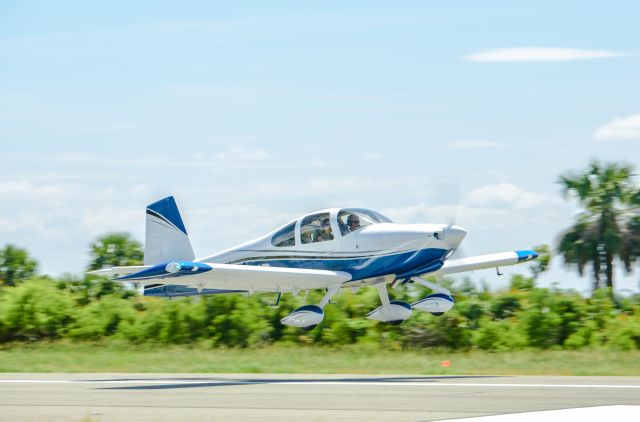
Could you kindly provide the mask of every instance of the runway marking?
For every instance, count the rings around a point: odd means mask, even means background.
[[[544,384],[522,383],[461,383],[439,382],[400,382],[394,381],[386,382],[374,381],[370,382],[364,381],[287,381],[271,380],[267,379],[258,381],[226,380],[156,380],[152,379],[146,380],[141,379],[133,380],[52,380],[30,379],[0,379],[0,384],[117,384],[190,385],[188,384],[198,385],[207,384],[213,386],[217,384],[228,385],[261,385],[265,384],[286,385],[314,385],[337,386],[397,386],[420,387],[457,387],[462,388],[466,387],[513,388],[556,388],[589,389],[599,388],[604,389],[640,389],[640,385],[594,384]]]
[[[614,420],[617,422],[635,422],[639,420],[640,416],[640,406],[622,405],[612,405],[610,406],[602,406],[539,411],[505,414],[473,417],[464,419],[465,422],[537,422],[543,419],[547,422],[563,422],[569,420]],[[461,419],[448,419],[440,422],[457,422]]]
[[[396,386],[423,386],[436,387],[440,386],[451,387],[506,387],[531,388],[620,388],[631,388],[640,389],[640,385],[626,385],[604,384],[521,384],[499,383],[440,383],[436,382],[432,383],[408,382],[334,382],[318,381],[311,383],[317,385],[357,385]],[[304,382],[293,382],[285,382],[282,384],[301,385],[307,384]]]

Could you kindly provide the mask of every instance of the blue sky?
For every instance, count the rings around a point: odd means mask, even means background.
[[[169,193],[176,196],[198,255],[204,255],[254,237],[304,213],[329,206],[363,206],[381,211],[399,222],[447,222],[455,213],[458,223],[470,231],[464,246],[468,255],[553,243],[559,231],[571,223],[576,207],[562,199],[556,179],[564,170],[585,168],[590,159],[624,160],[640,166],[640,45],[639,6],[635,1],[569,2],[373,2],[110,2],[106,3],[5,1],[0,4],[0,183],[0,244],[12,242],[29,249],[47,273],[78,272],[84,267],[89,242],[102,232],[127,230],[142,239],[145,205]],[[591,280],[578,278],[558,261],[541,282],[586,290]],[[498,287],[506,282],[489,271],[475,275]],[[621,288],[638,290],[638,274],[620,281]]]

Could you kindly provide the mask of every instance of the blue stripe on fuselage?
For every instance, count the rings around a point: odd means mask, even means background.
[[[445,249],[429,248],[416,251],[410,251],[381,256],[375,255],[350,258],[341,258],[337,259],[325,258],[304,259],[299,257],[270,259],[263,256],[255,260],[244,258],[242,264],[247,265],[262,265],[267,264],[274,267],[281,267],[339,271],[349,272],[352,276],[352,280],[356,280],[393,274],[406,273],[414,269],[423,267],[432,262],[442,259],[448,251]]]

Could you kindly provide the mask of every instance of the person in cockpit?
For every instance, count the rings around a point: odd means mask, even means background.
[[[360,220],[358,215],[354,214],[350,214],[347,219],[347,225],[350,232],[357,231],[360,227]]]
[[[321,242],[331,240],[333,240],[333,236],[329,220],[329,218],[326,218],[322,220],[321,225],[321,230],[317,236],[316,238],[316,242]]]

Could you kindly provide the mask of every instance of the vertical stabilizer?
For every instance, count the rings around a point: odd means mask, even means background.
[[[144,261],[144,265],[151,265],[169,261],[191,261],[195,258],[193,250],[184,225],[173,196],[169,196],[154,203],[148,206],[146,212],[146,227]]]

